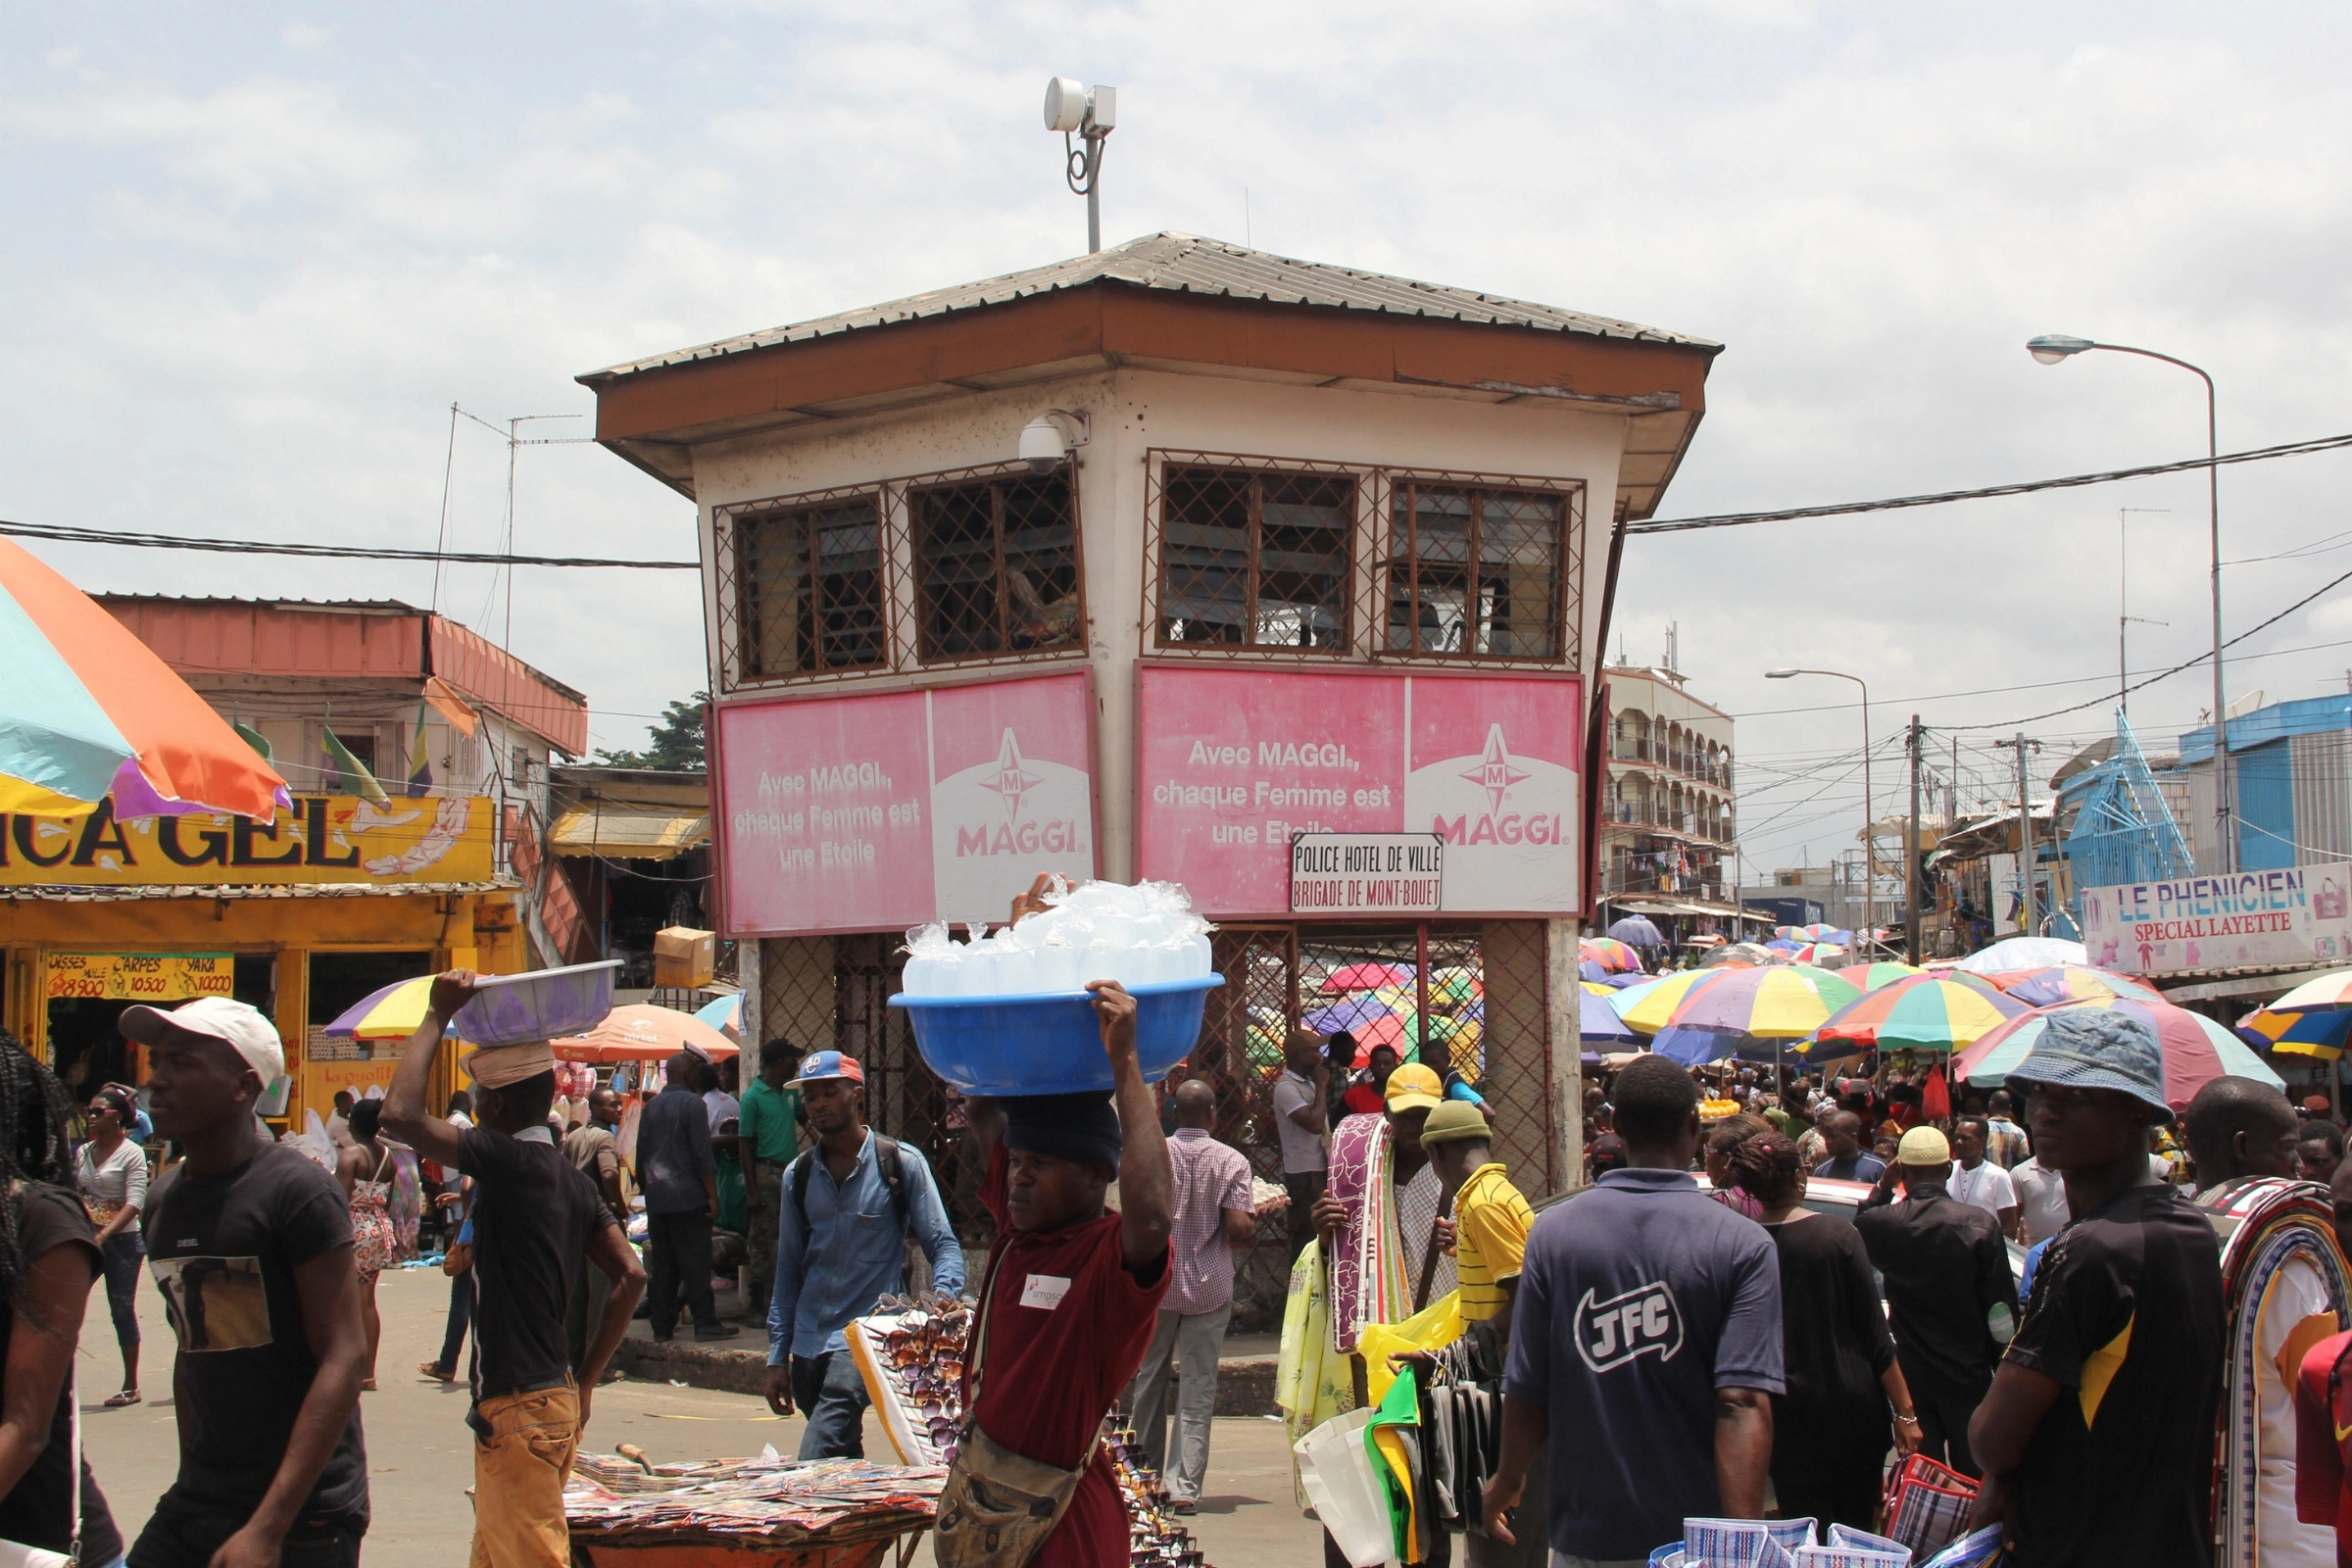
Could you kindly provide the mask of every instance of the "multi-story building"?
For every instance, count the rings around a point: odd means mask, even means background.
[[[1690,933],[1723,928],[1739,915],[1736,875],[1726,873],[1738,851],[1732,718],[1688,691],[1684,674],[1662,666],[1611,665],[1605,671],[1609,723],[1598,847],[1602,901],[1613,914],[1636,912],[1676,917]]]
[[[1502,1096],[1502,1152],[1524,1186],[1559,1189],[1579,1167],[1575,993],[1546,979],[1570,971],[1588,894],[1597,745],[1587,712],[1604,640],[1613,521],[1651,514],[1694,431],[1716,344],[1567,311],[1160,233],[1066,263],[647,359],[591,374],[602,443],[700,506],[712,710],[710,771],[717,923],[741,944],[748,1029],[864,1058],[875,1124],[944,1154],[946,1105],[887,998],[898,986],[904,931],[928,920],[996,921],[1038,872],[1180,882],[1217,926],[1216,964],[1227,978],[1190,1066],[1229,1094],[1228,1133],[1262,1157],[1272,1150],[1262,1101],[1285,1028],[1337,1003],[1334,966],[1378,959],[1408,977],[1392,991],[1408,1049],[1442,1050]],[[1296,907],[1291,841],[1302,831],[1418,835],[1443,847],[1436,906],[1401,907],[1388,887],[1373,907]]]

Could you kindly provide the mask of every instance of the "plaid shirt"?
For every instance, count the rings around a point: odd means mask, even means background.
[[[1159,1310],[1193,1316],[1217,1310],[1231,1301],[1234,1267],[1231,1247],[1225,1236],[1223,1209],[1254,1212],[1251,1171],[1248,1159],[1238,1151],[1217,1141],[1201,1128],[1181,1128],[1167,1142],[1173,1176],[1172,1265],[1168,1289]]]

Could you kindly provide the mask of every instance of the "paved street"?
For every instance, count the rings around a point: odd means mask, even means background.
[[[436,1270],[387,1274],[378,1285],[384,1333],[379,1364],[380,1390],[364,1397],[374,1512],[367,1554],[373,1560],[436,1564],[463,1562],[471,1533],[469,1436],[462,1423],[465,1395],[417,1378],[415,1365],[438,1350],[448,1283]],[[152,1292],[142,1292],[139,1306],[148,1356],[142,1380],[150,1402],[125,1410],[105,1410],[98,1403],[118,1386],[120,1367],[102,1293],[94,1291],[82,1337],[81,1376],[87,1451],[126,1540],[134,1536],[175,1469],[177,1442],[170,1400],[170,1335]],[[1295,1509],[1281,1426],[1262,1417],[1217,1421],[1207,1497],[1194,1527],[1211,1563],[1223,1568],[1304,1568],[1320,1562],[1319,1535]],[[800,1418],[777,1419],[755,1397],[630,1380],[599,1390],[592,1414],[589,1446],[607,1451],[624,1442],[640,1446],[658,1461],[757,1453],[764,1444],[790,1453],[801,1439]],[[889,1451],[870,1415],[866,1435],[869,1454]]]

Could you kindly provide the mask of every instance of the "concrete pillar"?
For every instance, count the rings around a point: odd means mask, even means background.
[[[1552,1134],[1550,1192],[1565,1192],[1582,1184],[1582,1136],[1581,1009],[1579,996],[1578,920],[1552,917],[1544,922],[1547,1032]]]

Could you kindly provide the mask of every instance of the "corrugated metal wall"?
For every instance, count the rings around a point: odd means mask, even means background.
[[[2336,731],[2293,736],[2289,743],[2292,760],[2295,835],[2299,863],[2352,859],[2352,734]]]
[[[2290,868],[2297,863],[2295,797],[2289,740],[2280,740],[2233,753],[2234,808],[2237,819],[2238,868],[2244,870]]]

